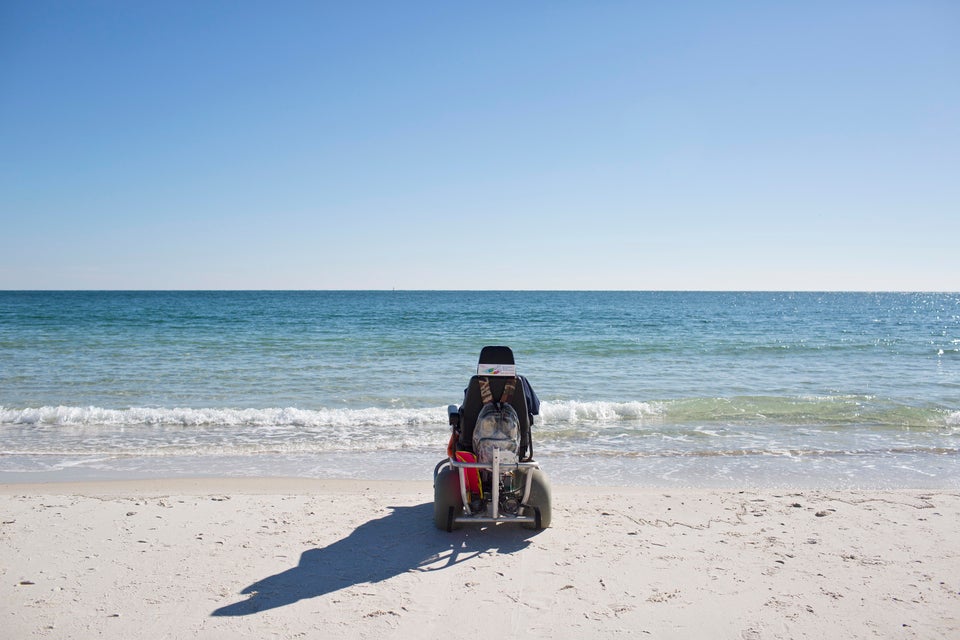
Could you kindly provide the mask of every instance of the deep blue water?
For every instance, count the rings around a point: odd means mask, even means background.
[[[534,437],[541,464],[569,483],[756,484],[874,486],[960,486],[960,295],[935,293],[457,292],[0,292],[0,481],[127,475],[249,474],[427,478],[446,441],[445,405],[458,402],[483,344],[508,344],[544,403]]]

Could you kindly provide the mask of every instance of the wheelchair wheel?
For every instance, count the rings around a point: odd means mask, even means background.
[[[448,532],[461,527],[453,519],[463,513],[463,503],[460,486],[459,472],[455,469],[447,467],[438,472],[434,486],[434,521],[437,528]]]
[[[524,508],[524,515],[536,517],[539,512],[539,523],[523,524],[524,527],[532,529],[544,529],[550,526],[552,514],[551,505],[551,489],[545,474],[539,469],[531,469],[527,472],[532,474],[532,478],[530,494]]]

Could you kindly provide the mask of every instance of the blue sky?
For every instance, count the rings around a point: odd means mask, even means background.
[[[0,10],[0,288],[447,289],[960,290],[960,2],[779,2],[65,2],[4,0]]]

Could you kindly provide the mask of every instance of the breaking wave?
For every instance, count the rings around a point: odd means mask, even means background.
[[[0,407],[0,425],[10,424],[44,426],[148,425],[193,427],[216,426],[247,426],[252,427],[295,426],[315,428],[337,426],[395,427],[400,426],[413,427],[446,422],[444,408],[415,409],[328,409],[310,410],[293,408],[241,409],[219,408],[142,408],[112,409],[96,407],[79,407],[57,406],[51,407],[16,409]]]
[[[870,396],[784,397],[744,396],[728,398],[687,398],[652,401],[563,401],[543,402],[536,423],[543,428],[606,425],[648,426],[669,425],[701,426],[718,425],[747,425],[843,427],[850,424],[900,428],[960,428],[960,411],[933,407],[914,407]],[[14,408],[0,406],[0,426],[15,425],[23,427],[91,427],[146,426],[195,428],[244,427],[260,429],[299,427],[312,430],[356,428],[380,428],[388,431],[445,428],[447,424],[446,407],[406,408],[324,408],[318,409],[280,408],[187,408],[137,407],[119,409],[98,407],[48,406],[36,408]]]

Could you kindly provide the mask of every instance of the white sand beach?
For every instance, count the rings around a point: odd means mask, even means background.
[[[0,623],[5,638],[477,638],[489,633],[498,638],[960,638],[960,494],[950,491],[798,491],[555,487],[553,526],[541,532],[503,526],[445,532],[433,528],[430,482],[412,483],[282,479],[207,479],[0,486]]]

